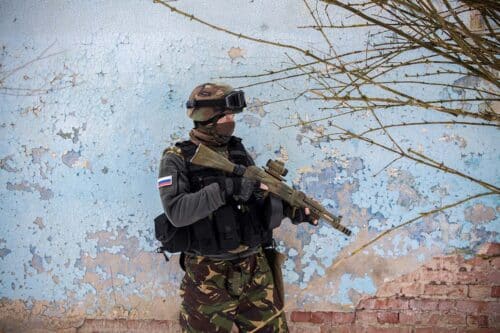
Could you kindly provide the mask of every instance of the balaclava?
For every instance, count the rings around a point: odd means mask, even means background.
[[[228,121],[220,124],[216,122],[227,114],[232,113],[231,111],[218,106],[207,106],[196,108],[188,108],[187,115],[194,120],[194,127],[190,133],[190,137],[195,143],[200,142],[209,146],[225,146],[234,132],[235,125],[234,121]],[[231,92],[232,88],[227,85],[209,83],[205,83],[195,88],[188,99],[192,101],[197,100],[197,101],[218,99],[222,99],[226,93]]]

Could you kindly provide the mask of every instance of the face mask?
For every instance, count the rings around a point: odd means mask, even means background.
[[[213,145],[219,146],[220,145],[224,145],[228,143],[234,130],[235,126],[234,120],[222,123],[214,123],[203,125],[199,125],[190,132],[190,136],[195,140],[210,146]]]
[[[230,136],[233,134],[235,126],[235,122],[233,121],[228,121],[230,122],[218,123],[215,126],[215,133],[222,136]]]

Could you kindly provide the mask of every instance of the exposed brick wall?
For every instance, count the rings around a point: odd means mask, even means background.
[[[315,312],[293,311],[290,317],[291,332],[406,332],[410,333],[445,332],[500,332],[500,244],[487,243],[483,246],[476,257],[467,261],[460,255],[436,257],[413,272],[381,285],[375,296],[361,299],[353,312],[331,312],[327,311]]]

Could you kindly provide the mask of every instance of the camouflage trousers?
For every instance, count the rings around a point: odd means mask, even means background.
[[[180,324],[184,332],[230,332],[234,322],[241,332],[288,332],[284,311],[279,313],[283,306],[274,284],[271,270],[262,248],[259,252],[246,258],[234,261],[210,259],[202,256],[186,256],[185,263],[186,273],[181,284],[181,295],[183,299],[180,312]]]

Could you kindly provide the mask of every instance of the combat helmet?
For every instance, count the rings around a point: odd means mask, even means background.
[[[188,117],[192,119],[193,121],[202,123],[207,122],[215,122],[219,118],[227,114],[241,112],[246,105],[245,99],[243,91],[236,91],[230,86],[225,84],[205,83],[198,86],[192,91],[186,104]]]

